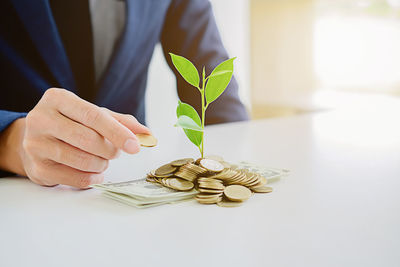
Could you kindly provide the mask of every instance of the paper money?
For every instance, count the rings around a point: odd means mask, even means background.
[[[161,205],[166,204],[172,204],[188,200],[191,200],[193,197],[193,195],[189,195],[185,197],[181,197],[176,199],[176,200],[171,199],[158,202],[144,202],[133,198],[123,194],[116,193],[109,191],[104,191],[103,194],[105,196],[112,199],[137,208],[147,208]]]
[[[129,181],[116,183],[109,183],[93,185],[92,187],[104,191],[105,196],[106,196],[114,199],[139,208],[148,207],[163,204],[185,200],[192,197],[198,193],[194,190],[184,192],[178,191],[164,187],[160,185],[151,183],[143,179]]]
[[[231,164],[221,161],[225,167],[224,171],[219,171],[220,166],[215,162],[203,161],[203,165],[209,169],[201,168],[200,160],[196,163],[193,159],[181,159],[162,166],[158,169],[150,172],[147,178],[143,179],[114,183],[109,183],[93,185],[93,187],[102,191],[105,196],[114,200],[139,208],[145,208],[188,200],[195,197],[199,203],[208,204],[223,202],[220,206],[239,206],[240,203],[236,203],[229,204],[229,199],[224,198],[224,185],[232,184],[247,185],[253,192],[260,193],[267,193],[272,192],[272,188],[264,186],[267,180],[269,184],[289,174],[287,169],[269,168],[243,161],[235,164]],[[182,184],[173,184],[173,179],[186,181],[186,183],[192,183],[196,184],[196,188],[188,191],[179,191]],[[264,183],[259,175],[258,178],[248,174],[249,179],[246,178],[244,170],[260,175],[266,179]],[[218,174],[226,173],[226,178],[218,181]],[[235,174],[229,181],[229,168]],[[206,174],[217,179],[209,178],[205,178]],[[249,183],[257,184],[256,187],[251,187]],[[238,182],[232,182],[232,179]],[[218,172],[214,171],[218,168]],[[247,196],[242,198],[247,199]]]
[[[248,171],[257,173],[261,175],[266,178],[267,178],[268,182],[268,183],[272,183],[278,181],[280,178],[288,176],[290,174],[290,170],[277,168],[271,168],[255,164],[245,161],[241,161],[232,165],[235,166],[240,169],[247,169]]]

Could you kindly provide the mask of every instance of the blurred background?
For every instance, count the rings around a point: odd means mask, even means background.
[[[212,0],[215,15],[224,44],[230,55],[239,57],[235,62],[235,74],[240,86],[240,95],[253,119],[287,116],[336,108],[344,105],[357,109],[358,103],[366,104],[400,97],[400,0]],[[177,101],[175,78],[165,62],[160,47],[157,47],[151,65],[146,99],[147,103],[147,120],[149,125],[156,128],[169,127],[175,123],[175,108]],[[229,1],[229,12],[225,9]]]

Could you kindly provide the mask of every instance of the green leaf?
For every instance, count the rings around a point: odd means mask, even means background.
[[[198,147],[201,145],[202,141],[202,136],[203,138],[202,132],[197,131],[188,129],[183,129],[186,135],[191,142]]]
[[[183,128],[184,129],[188,129],[200,132],[203,132],[203,130],[194,120],[189,117],[185,115],[181,115],[183,116],[178,117],[178,122],[177,120],[176,126],[179,126]]]
[[[195,121],[200,127],[201,125],[201,120],[196,110],[190,105],[179,101],[178,104],[176,112],[176,114],[178,118],[183,115],[185,115],[189,117]]]
[[[232,73],[234,71],[228,70],[222,70],[224,71],[220,71],[213,73],[209,76],[208,75],[208,79],[212,77],[220,76],[220,75],[228,73]]]
[[[201,120],[197,112],[193,107],[188,104],[187,104],[180,101],[179,100],[176,112],[178,118],[183,115],[185,115],[191,118],[200,126],[201,126]],[[198,147],[201,145],[203,136],[202,132],[197,131],[188,129],[183,129],[186,135],[191,142]]]
[[[171,57],[173,63],[175,67],[184,79],[190,84],[197,88],[198,88],[200,79],[199,80],[199,75],[197,70],[196,68],[190,61],[183,57],[172,53],[169,53]]]
[[[233,71],[233,62],[236,57],[227,60],[221,63],[213,70],[208,79],[206,86],[205,93],[206,97],[207,105],[214,101],[221,95],[228,85],[232,77]]]

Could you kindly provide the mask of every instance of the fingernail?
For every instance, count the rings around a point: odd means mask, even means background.
[[[133,139],[128,139],[125,143],[123,148],[125,152],[132,154],[136,153],[140,150],[139,145],[137,141]]]

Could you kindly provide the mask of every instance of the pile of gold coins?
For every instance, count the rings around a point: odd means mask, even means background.
[[[187,191],[195,189],[199,192],[195,197],[198,202],[202,204],[216,204],[223,207],[234,207],[239,206],[245,201],[251,197],[252,193],[271,193],[273,188],[265,186],[267,182],[266,178],[257,173],[251,172],[245,169],[238,169],[237,167],[226,162],[222,158],[216,157],[211,158],[201,158],[195,161],[193,158],[186,158],[173,161],[158,168],[148,173],[147,178],[148,182],[158,183],[169,188],[180,191]]]

